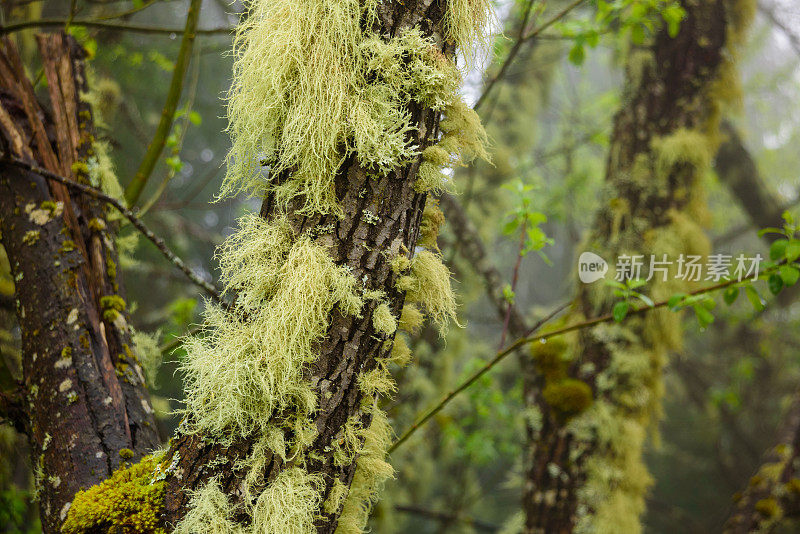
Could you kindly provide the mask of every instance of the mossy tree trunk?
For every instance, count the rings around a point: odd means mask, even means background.
[[[661,369],[666,353],[680,344],[680,327],[668,311],[653,313],[653,320],[629,319],[623,326],[599,327],[582,332],[567,349],[531,347],[545,381],[544,389],[528,389],[526,403],[541,410],[541,424],[529,431],[529,459],[524,501],[527,533],[570,532],[578,526],[594,526],[599,532],[637,532],[649,479],[641,462],[642,443],[652,418],[657,416]],[[702,2],[682,1],[687,15],[674,39],[664,28],[654,37],[650,47],[632,50],[628,66],[624,104],[616,116],[606,172],[607,196],[583,250],[597,252],[613,266],[620,254],[669,255],[673,262],[678,254],[703,254],[704,243],[687,241],[691,235],[703,235],[697,224],[698,179],[708,166],[716,146],[719,82],[734,20],[739,21],[740,2],[715,0]],[[579,286],[572,320],[609,313],[617,298],[598,283]],[[651,283],[642,290],[658,299],[687,288]],[[590,387],[591,399],[578,398],[586,395]]]
[[[271,193],[263,201],[261,216],[269,222],[285,214],[295,235],[325,227],[327,232],[316,240],[327,247],[335,264],[349,268],[351,274],[369,290],[383,291],[392,314],[399,317],[405,294],[396,288],[398,274],[391,269],[390,260],[399,254],[413,250],[418,237],[427,194],[415,191],[414,186],[420,160],[378,176],[359,165],[354,155],[345,161],[335,175],[335,194],[344,216],[299,213],[305,199],[298,198],[290,203],[287,211]],[[355,460],[343,466],[334,465],[330,453],[349,419],[360,417],[363,428],[369,426],[370,411],[363,408],[375,403],[377,399],[365,397],[357,382],[358,376],[377,367],[377,358],[386,356],[391,348],[386,335],[377,331],[372,321],[377,301],[367,301],[359,318],[333,308],[327,334],[317,346],[318,358],[306,372],[319,402],[313,419],[317,434],[313,444],[304,452],[306,472],[322,476],[321,498],[327,499],[335,482],[351,486],[355,470]],[[191,508],[190,490],[199,490],[215,479],[236,509],[244,511],[240,489],[247,470],[236,468],[252,453],[256,438],[234,438],[233,444],[220,442],[217,436],[178,432],[161,464],[176,461],[166,480],[164,517],[168,525],[177,524]],[[379,25],[374,32],[385,37],[397,35],[416,26],[433,39],[446,56],[452,58],[455,48],[444,39],[444,2],[414,1],[379,5]],[[408,102],[412,117],[411,141],[422,149],[434,143],[438,129],[439,113]],[[295,464],[268,451],[263,480],[266,485]],[[342,510],[340,504],[338,509],[321,511],[315,527],[317,533],[334,533]],[[235,519],[246,524],[253,520],[243,512]],[[279,176],[272,179],[279,182],[289,177]]]
[[[0,229],[15,281],[16,312],[22,335],[22,376],[18,420],[29,436],[44,532],[59,532],[75,491],[105,479],[127,458],[138,457],[160,443],[141,370],[133,355],[114,243],[114,224],[106,218],[105,206],[87,197],[71,194],[65,187],[0,159]],[[12,42],[4,38],[0,51],[0,138],[4,157],[20,159],[51,172],[87,183],[90,179],[88,164],[95,157],[92,111],[82,97],[87,91],[82,49],[72,38],[60,33],[38,37],[50,93],[51,115],[38,103]]]

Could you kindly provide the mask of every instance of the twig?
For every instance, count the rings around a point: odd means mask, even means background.
[[[399,512],[413,514],[432,519],[443,523],[456,522],[462,523],[473,527],[477,530],[488,532],[496,532],[500,530],[500,526],[456,514],[436,511],[412,505],[395,505],[395,510]]]
[[[512,48],[502,63],[498,72],[486,85],[482,93],[472,108],[478,110],[496,83],[504,76],[506,71],[515,58],[524,43],[539,36],[542,32],[563,18],[586,0],[574,0],[573,2],[537,28],[528,33],[524,33],[530,10],[530,5],[526,11],[522,21],[519,34]]]
[[[454,389],[447,393],[438,403],[427,410],[405,431],[398,438],[389,448],[387,452],[391,453],[407,440],[411,435],[441,410],[456,396],[478,380],[482,376],[515,350],[536,341],[545,342],[551,338],[604,323],[614,321],[612,313],[608,313],[598,317],[554,330],[538,336],[527,335],[518,339],[513,343],[500,351],[482,367],[473,373]],[[708,293],[740,283],[739,279],[732,279],[687,293],[687,296],[694,296]],[[668,300],[663,300],[651,306],[645,306],[634,308],[628,312],[626,318],[647,312],[667,306]],[[535,333],[542,326],[538,323],[531,333]],[[771,268],[776,269],[781,263]],[[772,271],[765,270],[764,274]]]
[[[145,34],[163,34],[168,35],[179,34],[184,31],[179,29],[129,24],[122,24],[102,21],[94,19],[89,20],[85,19],[75,19],[70,22],[70,26],[76,26],[111,30],[126,31]],[[0,27],[0,35],[12,33],[31,28],[60,27],[66,25],[67,19],[40,19],[11,24]],[[213,35],[224,34],[231,35],[234,29],[231,27],[220,27],[222,28],[204,29],[198,29],[194,33],[198,35]]]
[[[526,240],[526,231],[527,221],[523,221],[521,228],[518,252],[515,264],[513,271],[511,289],[511,295],[506,297],[508,301],[503,320],[503,324],[500,342],[498,348],[500,351],[505,344],[510,322],[513,305],[514,295],[516,290],[521,263]]]
[[[149,7],[153,5],[160,0],[150,0],[137,7],[134,7],[130,9],[123,12],[115,13],[98,17],[96,20],[101,21],[105,20],[109,20],[127,17],[136,13],[144,10]]]
[[[172,78],[162,112],[159,124],[135,175],[125,190],[125,197],[129,206],[134,206],[141,194],[161,154],[173,123],[176,110],[183,88],[183,84],[196,34],[196,29],[203,0],[191,0],[179,52],[174,66]]]
[[[95,188],[70,180],[47,170],[19,159],[11,157],[0,160],[37,174],[47,179],[55,181],[111,205],[131,222],[133,226],[155,245],[164,256],[187,276],[192,282],[205,290],[216,301],[224,307],[228,306],[215,286],[199,277],[174,253],[167,247],[164,241],[147,227],[135,214],[116,199]]]

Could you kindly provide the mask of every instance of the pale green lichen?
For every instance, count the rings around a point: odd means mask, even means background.
[[[404,163],[415,154],[416,148],[408,143],[406,135],[411,127],[409,113],[405,106],[410,99],[438,109],[453,100],[458,81],[456,70],[416,28],[387,40],[362,31],[375,18],[375,0],[362,3],[357,0],[255,0],[249,3],[249,12],[237,29],[234,47],[235,61],[233,82],[229,95],[228,113],[233,146],[228,158],[228,171],[221,195],[239,191],[260,192],[271,186],[283,201],[302,194],[305,212],[339,212],[332,188],[335,172],[348,155],[356,154],[362,165],[383,172]],[[291,177],[280,185],[269,186],[261,177],[260,166],[268,163],[272,175],[290,171]]]
[[[439,256],[427,250],[422,250],[412,258],[411,263],[410,274],[401,276],[397,283],[398,289],[405,291],[408,301],[421,304],[441,330],[445,331],[450,321],[456,322],[456,304],[450,282],[450,272],[442,262]]]
[[[148,384],[155,385],[157,373],[162,360],[162,353],[159,346],[160,331],[150,334],[142,331],[131,329],[131,340],[133,344],[133,353],[145,372]]]
[[[227,291],[237,291],[236,311],[228,312],[215,305],[210,305],[205,314],[205,335],[190,337],[184,346],[190,356],[183,365],[187,381],[187,411],[193,414],[193,421],[199,428],[214,433],[224,433],[234,428],[244,436],[256,431],[266,432],[272,423],[271,415],[287,410],[292,414],[310,414],[315,408],[316,398],[304,375],[305,367],[317,358],[313,345],[327,333],[327,316],[336,304],[346,313],[357,315],[363,302],[357,292],[357,282],[347,269],[335,265],[327,251],[304,234],[292,243],[277,238],[287,227],[281,222],[269,223],[254,215],[242,218],[241,229],[221,249],[221,268]]]
[[[364,433],[364,444],[356,463],[356,471],[341,513],[336,534],[358,534],[362,533],[367,522],[372,505],[377,501],[380,489],[385,481],[393,475],[394,471],[390,464],[386,463],[386,452],[392,441],[392,429],[386,416],[381,410],[374,408],[370,426]]]
[[[387,335],[393,334],[397,328],[397,321],[386,303],[380,303],[373,313],[373,324],[376,330],[381,333]]]
[[[415,304],[408,302],[402,307],[401,316],[398,324],[398,328],[410,334],[415,334],[421,327],[424,320],[424,315]]]

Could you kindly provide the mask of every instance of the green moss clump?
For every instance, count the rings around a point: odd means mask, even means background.
[[[593,394],[590,386],[581,380],[568,378],[554,382],[548,383],[545,387],[542,393],[544,400],[554,411],[560,417],[566,419],[573,417],[585,411],[593,403]]]
[[[545,343],[538,342],[530,344],[530,351],[538,369],[545,377],[548,380],[560,379],[566,376],[568,362],[565,358],[568,346],[565,340],[560,337],[556,337],[546,340]]]
[[[127,460],[131,460],[134,456],[134,452],[130,449],[124,448],[119,450],[119,456],[124,459]]]
[[[84,491],[80,491],[75,495],[62,528],[62,534],[77,534],[100,531],[111,533],[142,532],[157,534],[167,534],[160,519],[163,502],[164,482],[150,483],[157,460],[152,456],[147,456],[138,464],[115,471],[110,478]]]
[[[24,233],[22,241],[27,245],[31,246],[35,244],[39,240],[40,236],[40,230],[30,230]]]
[[[109,295],[100,297],[100,305],[103,312],[103,318],[111,323],[116,320],[120,313],[126,309],[126,304],[123,298],[118,295]]]
[[[776,499],[772,497],[768,497],[760,500],[755,503],[754,507],[757,512],[766,518],[772,518],[778,516],[781,512],[781,508],[779,504]]]

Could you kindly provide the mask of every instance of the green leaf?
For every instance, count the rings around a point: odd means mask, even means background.
[[[772,294],[776,295],[782,290],[783,286],[783,281],[781,277],[777,274],[774,273],[769,276],[768,281],[768,288]]]
[[[627,315],[630,306],[628,302],[624,301],[620,301],[615,304],[612,310],[612,315],[615,321],[619,323],[623,321]]]
[[[785,256],[788,263],[794,262],[800,255],[800,240],[793,239],[789,241],[785,249]]]
[[[787,265],[782,265],[779,269],[779,274],[783,281],[784,285],[788,287],[792,286],[797,282],[800,277],[800,270],[795,267]]]
[[[569,61],[574,64],[579,66],[582,65],[585,59],[585,51],[583,45],[576,43],[571,49],[568,56]]]
[[[735,287],[729,287],[724,291],[723,295],[723,299],[726,304],[730,306],[736,301],[740,293],[739,288]]]
[[[786,250],[789,243],[788,239],[778,239],[771,244],[769,254],[771,260],[776,261],[781,259],[785,257]]]
[[[667,306],[671,309],[675,310],[677,308],[687,295],[684,293],[678,293],[673,295],[668,299]]]
[[[636,293],[635,296],[640,300],[650,307],[654,307],[655,304],[652,299],[647,296],[642,294]]]
[[[693,306],[699,325],[703,328],[707,327],[714,321],[714,317],[712,313],[703,305],[698,304]]]
[[[516,217],[506,223],[503,227],[503,233],[507,235],[513,234],[519,226],[519,221]]]
[[[188,117],[191,123],[198,126],[202,123],[202,118],[200,114],[199,113],[195,111],[191,111]]]
[[[768,227],[759,231],[758,234],[759,237],[762,237],[767,234],[772,234],[785,235],[784,231],[781,229],[773,227]]]
[[[765,306],[758,292],[752,285],[747,285],[749,286],[745,286],[745,292],[748,299],[755,310],[759,312],[764,310]]]

